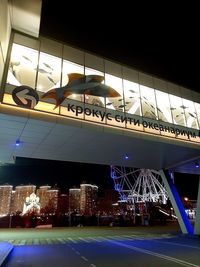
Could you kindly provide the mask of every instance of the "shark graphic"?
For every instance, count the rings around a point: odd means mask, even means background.
[[[61,105],[61,104],[69,95],[74,94],[84,94],[102,97],[119,97],[120,95],[116,90],[109,86],[101,83],[104,79],[104,77],[103,76],[95,75],[85,75],[77,73],[71,73],[67,75],[69,79],[68,84],[62,87],[52,89],[44,94],[44,95],[40,98],[45,99],[51,98],[56,100],[56,104],[54,108],[54,109]]]

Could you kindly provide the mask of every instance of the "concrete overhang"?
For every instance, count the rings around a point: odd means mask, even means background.
[[[9,0],[9,7],[11,22],[12,28],[16,30],[35,37],[38,37],[39,35],[40,24],[41,16],[42,0],[26,1],[28,0]]]
[[[13,162],[16,157],[35,158],[76,162],[100,164],[141,168],[160,169],[171,169],[176,170],[176,166],[181,172],[181,168],[186,172],[200,174],[200,168],[195,168],[195,162],[200,159],[200,146],[191,142],[181,141],[140,132],[128,131],[124,129],[82,121],[45,113],[18,108],[1,104],[0,107],[0,121],[1,125],[0,132],[0,160],[3,162]],[[20,139],[20,145],[16,148],[16,140]],[[125,154],[129,156],[125,160]]]

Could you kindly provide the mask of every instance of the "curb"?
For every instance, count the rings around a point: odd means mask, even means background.
[[[10,253],[13,249],[14,246],[10,243],[6,242],[0,242],[0,266],[2,266],[5,260],[6,260]]]

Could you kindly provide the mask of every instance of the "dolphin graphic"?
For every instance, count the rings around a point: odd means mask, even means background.
[[[71,73],[67,75],[69,79],[68,84],[62,87],[52,89],[44,94],[44,95],[40,98],[45,99],[51,98],[56,100],[56,104],[54,108],[54,109],[61,105],[61,104],[69,95],[74,94],[84,94],[102,97],[119,97],[120,95],[116,90],[109,86],[101,83],[104,79],[104,77],[103,76],[95,75],[85,75],[77,73]]]

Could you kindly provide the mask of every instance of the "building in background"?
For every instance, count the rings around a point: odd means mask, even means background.
[[[11,203],[12,195],[12,190],[13,186],[11,185],[1,185],[0,188],[0,217],[3,216],[8,215],[10,212]]]
[[[59,189],[49,189],[51,190],[47,190],[47,194],[48,202],[47,207],[48,213],[55,214],[57,210],[58,206],[58,205]]]
[[[75,211],[79,213],[80,209],[80,193],[81,189],[79,188],[72,188],[70,189],[69,190],[69,210],[70,212],[74,212]]]
[[[26,197],[28,197],[33,193],[35,193],[36,187],[35,185],[18,185],[20,186],[16,186],[15,191],[13,202],[13,208],[12,212],[14,213],[18,212],[22,212],[23,210],[24,203],[26,199]]]
[[[38,196],[40,200],[41,210],[43,211],[44,208],[48,206],[49,201],[48,197],[50,196],[47,193],[49,189],[50,191],[51,187],[52,186],[45,185],[44,186],[40,186],[37,190],[37,191],[36,195]]]
[[[60,194],[58,200],[58,204],[57,213],[60,214],[64,215],[64,214],[66,215],[68,213],[69,209],[69,194]]]
[[[26,197],[26,199],[24,203],[23,210],[22,214],[24,215],[25,214],[40,214],[40,206],[39,197],[34,193],[33,193],[28,197]]]
[[[88,215],[90,216],[95,213],[96,213],[97,207],[98,188],[96,185],[86,184],[81,184],[80,187],[80,213],[84,215]]]
[[[14,191],[12,185],[0,185],[0,216],[7,215],[13,213],[13,214],[20,213],[26,213],[26,209],[24,209],[24,203],[28,203],[32,200],[31,196],[35,196],[35,200],[40,200],[35,204],[39,204],[39,210],[37,207],[37,212],[46,213],[52,213],[52,214],[56,212],[58,208],[58,203],[60,198],[66,199],[61,202],[63,207],[65,203],[65,212],[69,209],[68,201],[68,197],[60,195],[59,189],[55,188],[51,188],[51,186],[41,186],[36,190],[36,185],[22,185],[16,186]]]
[[[103,215],[107,215],[111,214],[114,215],[119,213],[119,207],[118,203],[119,197],[118,191],[117,193],[114,189],[107,189],[106,191],[105,189],[103,196],[99,197],[98,200],[98,211]]]

